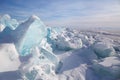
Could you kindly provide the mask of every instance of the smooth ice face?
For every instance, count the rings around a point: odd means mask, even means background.
[[[4,14],[4,16],[0,18],[0,24],[5,25],[3,26],[8,27],[13,30],[20,24],[16,21],[18,20],[13,19],[12,20],[10,16],[6,14],[5,16]]]
[[[35,20],[29,27],[29,28],[23,38],[20,44],[19,49],[18,49],[20,54],[22,55],[26,55],[30,53],[32,47],[33,47],[37,46],[46,35],[45,25],[39,20]]]

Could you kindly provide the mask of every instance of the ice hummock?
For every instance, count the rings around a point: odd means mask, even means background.
[[[100,78],[106,79],[104,78],[108,79],[112,80],[111,79],[113,80],[119,78],[120,78],[120,60],[119,62],[120,59],[117,57],[108,57],[106,58],[105,58],[101,61],[99,61],[93,64],[93,66],[92,66],[96,73],[102,77]]]
[[[116,53],[112,45],[102,42],[96,42],[93,47],[94,47],[94,50],[98,57],[102,57],[103,58],[115,55]]]

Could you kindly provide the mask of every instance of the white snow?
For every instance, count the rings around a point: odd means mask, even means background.
[[[19,56],[15,48],[14,44],[0,44],[0,72],[13,71],[18,70],[19,67],[21,63],[20,64]]]
[[[38,16],[34,15],[33,15],[29,18],[36,20],[36,19],[40,20],[40,18]]]
[[[115,65],[118,65],[116,64],[120,65],[120,63],[119,58],[115,57],[108,57],[104,59],[104,61],[99,63],[99,64],[104,66],[107,67]],[[112,62],[114,63],[111,63]]]

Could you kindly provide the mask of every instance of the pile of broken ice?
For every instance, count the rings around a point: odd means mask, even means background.
[[[77,49],[82,47],[82,42],[81,38],[75,37],[77,36],[73,34],[76,34],[71,30],[68,28],[62,30],[64,31],[60,31],[58,32],[54,30],[56,29],[52,28],[51,29],[49,28],[48,27],[48,32],[47,39],[48,37],[48,42],[52,44],[53,50],[55,49],[56,51],[56,49],[61,50],[66,50],[67,51],[68,50]]]
[[[110,41],[107,39],[106,38],[107,42],[104,40],[98,41],[100,42],[95,42],[93,46],[93,49],[98,58],[99,59],[95,61],[92,66],[96,73],[100,75],[101,76],[103,76],[107,78],[108,79],[112,80],[116,78],[116,79],[120,78],[120,58],[119,54],[117,54],[114,48],[115,44],[114,46],[112,41],[111,43],[111,39]]]
[[[9,19],[11,18],[7,15],[6,15],[2,17],[0,21],[0,24],[5,26],[7,28],[11,28],[9,29],[13,28],[13,29],[9,32],[6,33],[9,33],[12,39],[19,54],[21,63],[19,67],[20,72],[22,76],[22,78],[29,80],[33,80],[40,79],[46,80],[52,76],[54,77],[51,77],[56,79],[55,73],[60,64],[58,63],[60,62],[58,58],[53,54],[52,49],[48,43],[47,44],[46,35],[46,27],[37,16],[31,16],[28,20],[23,23],[19,24],[21,25],[16,26],[17,22]],[[7,29],[4,29],[1,33],[5,31]],[[13,55],[15,55],[12,53],[7,53]],[[13,27],[16,27],[16,28],[17,29],[14,29]],[[10,20],[11,22],[8,21]]]
[[[13,19],[11,19],[9,15],[4,15],[4,16],[0,18],[0,34],[0,38],[4,38],[1,35],[5,31],[9,28],[12,30],[9,32],[8,32],[12,39],[11,43],[16,52],[5,52],[0,51],[0,55],[7,53],[9,56],[11,60],[7,60],[12,64],[8,64],[11,65],[16,64],[13,66],[17,66],[18,68],[15,67],[15,70],[19,70],[20,73],[23,79],[28,80],[58,80],[59,78],[57,74],[60,70],[64,64],[61,61],[55,54],[54,51],[67,51],[80,49],[84,48],[86,49],[88,48],[92,50],[97,57],[97,59],[90,59],[92,63],[90,64],[92,69],[100,76],[101,76],[103,80],[105,75],[107,79],[116,79],[120,78],[120,59],[119,50],[117,53],[116,50],[118,47],[119,46],[115,46],[113,41],[109,39],[104,39],[106,40],[101,39],[101,37],[85,34],[73,29],[67,28],[61,28],[59,29],[55,27],[46,27],[40,19],[36,16],[31,16],[29,19],[22,23],[18,23],[17,20]],[[12,69],[5,70],[6,68],[3,69],[3,70],[0,69],[1,70],[0,72],[9,71]],[[1,46],[6,46],[1,43],[0,45]],[[89,53],[88,57],[90,55]],[[73,80],[71,79],[70,79],[68,80]],[[18,58],[19,56],[19,60]]]

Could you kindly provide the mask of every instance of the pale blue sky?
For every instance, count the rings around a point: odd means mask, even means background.
[[[109,26],[116,26],[120,27],[120,0],[0,0],[0,15],[6,14],[10,14],[13,18],[17,18],[19,20],[25,19],[30,16],[34,14],[40,17],[41,19],[46,25],[51,26],[104,26],[102,27]]]

